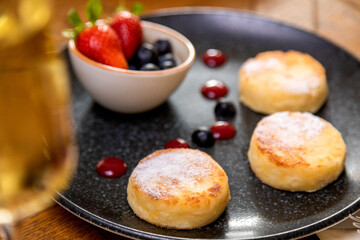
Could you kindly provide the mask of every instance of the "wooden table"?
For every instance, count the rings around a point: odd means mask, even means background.
[[[356,0],[258,0],[179,0],[175,1],[163,0],[141,0],[146,9],[145,13],[162,8],[192,6],[208,6],[232,8],[251,12],[275,19],[282,22],[289,23],[298,27],[315,33],[339,45],[360,59],[360,1]],[[125,239],[122,237],[108,232],[92,225],[80,219],[68,212],[58,205],[54,205],[43,211],[35,215],[24,220],[21,225],[21,231],[23,239],[90,239]],[[52,34],[56,37],[59,47],[65,46],[66,40],[60,36],[61,30],[70,27],[67,23],[66,16],[67,11],[72,7],[78,10],[81,16],[85,19],[84,7],[87,0],[59,0],[55,2],[55,11],[52,23],[53,25]],[[119,1],[117,0],[103,0],[104,10],[103,16],[108,16],[112,13]],[[126,6],[131,6],[134,1],[128,0]],[[318,239],[313,236],[308,239]]]

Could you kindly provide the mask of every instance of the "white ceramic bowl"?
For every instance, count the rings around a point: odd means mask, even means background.
[[[95,100],[101,105],[113,111],[124,113],[138,113],[150,110],[164,103],[177,88],[185,77],[195,58],[195,50],[191,42],[181,34],[167,27],[147,21],[141,21],[143,32],[143,41],[152,43],[161,38],[169,40],[172,45],[173,53],[178,62],[177,66],[170,69],[155,71],[138,71],[122,69],[102,64],[94,61],[86,57],[76,49],[74,41],[70,40],[68,46],[71,62],[76,75],[84,87]]]

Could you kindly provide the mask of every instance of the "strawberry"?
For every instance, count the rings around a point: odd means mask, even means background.
[[[76,48],[83,54],[91,59],[100,63],[120,68],[128,69],[128,65],[122,49],[121,40],[113,29],[109,26],[104,24],[96,25],[95,23],[101,14],[102,10],[102,7],[99,0],[90,0],[86,6],[86,11],[89,21],[90,19],[89,27],[84,25],[76,11],[72,10],[69,11],[68,18],[69,22],[76,28],[74,29],[63,32],[65,36],[75,39]]]
[[[110,24],[110,26],[114,29],[121,40],[123,50],[127,60],[130,60],[141,43],[142,41],[142,30],[139,17],[128,11],[124,10],[115,14]]]
[[[100,63],[120,68],[128,69],[128,65],[123,52],[120,41],[117,35],[114,30],[107,25],[95,25],[85,29],[79,33],[76,39],[76,46],[79,51],[83,54],[91,59],[96,61]]]

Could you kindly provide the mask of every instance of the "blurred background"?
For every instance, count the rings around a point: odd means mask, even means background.
[[[119,4],[121,2],[125,2],[125,5],[130,9],[134,2],[141,2],[145,8],[144,15],[160,9],[178,7],[186,7],[205,6],[230,8],[254,13],[296,26],[315,33],[328,39],[347,50],[360,59],[360,0],[260,0],[179,0],[175,1],[165,0],[129,0],[125,1],[117,0],[103,0],[102,2],[104,9],[103,17],[109,16]],[[62,38],[60,33],[64,28],[69,27],[66,18],[67,11],[71,8],[75,8],[79,13],[83,19],[86,19],[84,8],[87,0],[55,0],[55,11],[53,17],[54,34],[58,36],[59,47],[67,42]]]
[[[168,0],[145,0],[139,1],[127,0],[125,4],[129,9],[135,2],[141,2],[145,9],[144,14],[149,14],[160,9],[178,7],[196,7],[203,6],[229,8],[253,13],[304,29],[319,35],[342,47],[360,60],[360,0],[354,0],[246,0],[178,0],[174,1]],[[25,239],[123,239],[123,238],[96,227],[72,215],[58,205],[54,204],[53,206],[37,214],[26,219],[22,224],[22,234]],[[59,49],[64,49],[67,40],[61,36],[61,31],[70,27],[67,21],[67,13],[70,8],[75,8],[79,13],[83,20],[86,20],[85,11],[85,5],[87,0],[54,0],[54,10],[52,21],[52,29],[51,34],[56,38],[56,42]],[[102,17],[110,16],[119,4],[119,0],[102,0],[104,10]]]

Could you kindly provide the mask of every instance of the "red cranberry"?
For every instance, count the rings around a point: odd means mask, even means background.
[[[213,80],[215,79],[205,82],[201,89],[201,92],[204,97],[211,99],[218,99],[223,97],[227,95],[228,91],[228,87],[222,82],[218,80]]]
[[[203,52],[202,58],[203,62],[209,67],[218,67],[222,65],[226,62],[226,56],[221,50],[215,49],[208,49],[204,54]]]
[[[172,148],[190,148],[190,147],[187,142],[183,139],[179,138],[171,140],[165,144],[165,149]]]
[[[116,178],[121,176],[125,174],[127,170],[127,166],[125,162],[123,160],[113,157],[108,157],[103,159],[97,164],[96,169],[96,170],[100,176],[110,178]]]
[[[231,123],[224,121],[219,121],[217,122],[210,127],[212,134],[213,132],[213,137],[216,139],[229,139],[234,137],[236,133],[236,129],[235,128]]]

